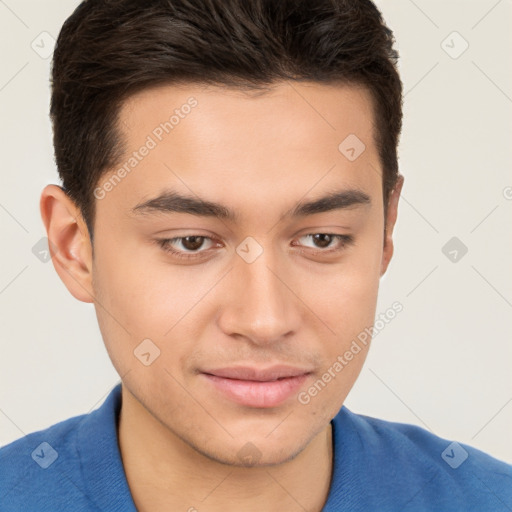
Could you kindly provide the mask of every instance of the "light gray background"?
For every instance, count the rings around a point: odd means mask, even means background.
[[[512,387],[511,382],[512,340],[512,176],[509,169],[512,161],[512,72],[510,64],[512,1],[480,0],[381,0],[377,2],[396,37],[401,55],[400,69],[405,89],[405,118],[400,150],[400,171],[406,178],[395,237],[396,252],[387,274],[382,280],[377,312],[384,312],[397,299],[405,309],[375,338],[366,364],[346,404],[353,411],[386,419],[417,424],[443,437],[472,445],[512,463]],[[104,348],[93,306],[75,300],[60,281],[51,262],[43,263],[31,252],[34,245],[46,234],[39,214],[39,196],[47,183],[60,183],[54,162],[49,117],[49,58],[43,58],[51,43],[45,32],[56,38],[65,19],[79,2],[0,0],[1,67],[0,72],[1,160],[0,219],[2,243],[0,274],[0,308],[2,319],[0,370],[0,445],[67,418],[96,408],[119,379]],[[468,253],[454,263],[443,254],[442,247],[455,235],[468,247]],[[465,42],[453,33],[457,31],[470,47],[456,59]]]

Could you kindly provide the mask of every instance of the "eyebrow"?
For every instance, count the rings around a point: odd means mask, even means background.
[[[165,191],[156,197],[145,201],[132,208],[131,213],[138,215],[146,215],[174,213],[184,213],[199,216],[218,218],[234,222],[240,219],[238,213],[221,204],[190,196],[180,194],[174,191]],[[357,189],[348,189],[335,191],[316,199],[305,202],[301,201],[282,215],[280,219],[302,217],[342,209],[346,209],[371,204],[371,199],[367,194]]]

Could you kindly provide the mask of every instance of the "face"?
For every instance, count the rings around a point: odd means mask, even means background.
[[[149,89],[130,98],[121,109],[120,124],[127,143],[126,158],[97,184],[93,258],[89,270],[77,277],[94,298],[99,325],[111,360],[123,381],[124,388],[175,437],[209,458],[234,465],[253,464],[276,464],[297,456],[338,412],[361,370],[369,346],[360,344],[359,352],[350,349],[358,335],[373,324],[379,282],[392,254],[391,234],[396,212],[396,191],[389,206],[386,235],[382,187],[382,170],[374,140],[371,98],[366,89],[349,86],[280,83],[264,95],[204,86],[168,86]],[[79,300],[93,301],[76,288],[72,292]]]

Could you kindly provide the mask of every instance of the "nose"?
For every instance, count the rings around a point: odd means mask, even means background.
[[[300,319],[300,300],[294,291],[290,272],[283,271],[283,265],[279,265],[271,255],[271,250],[264,250],[262,254],[254,261],[250,263],[235,255],[234,266],[228,277],[227,290],[228,297],[222,302],[223,307],[219,317],[219,325],[225,334],[232,336],[236,335],[248,339],[251,343],[262,346],[281,342],[287,337],[298,330]]]

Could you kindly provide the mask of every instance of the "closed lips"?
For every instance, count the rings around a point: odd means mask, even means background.
[[[214,369],[202,372],[208,375],[229,379],[260,382],[269,382],[294,377],[301,376],[312,372],[308,369],[286,366],[274,366],[266,369],[260,369],[252,367],[234,367]]]

